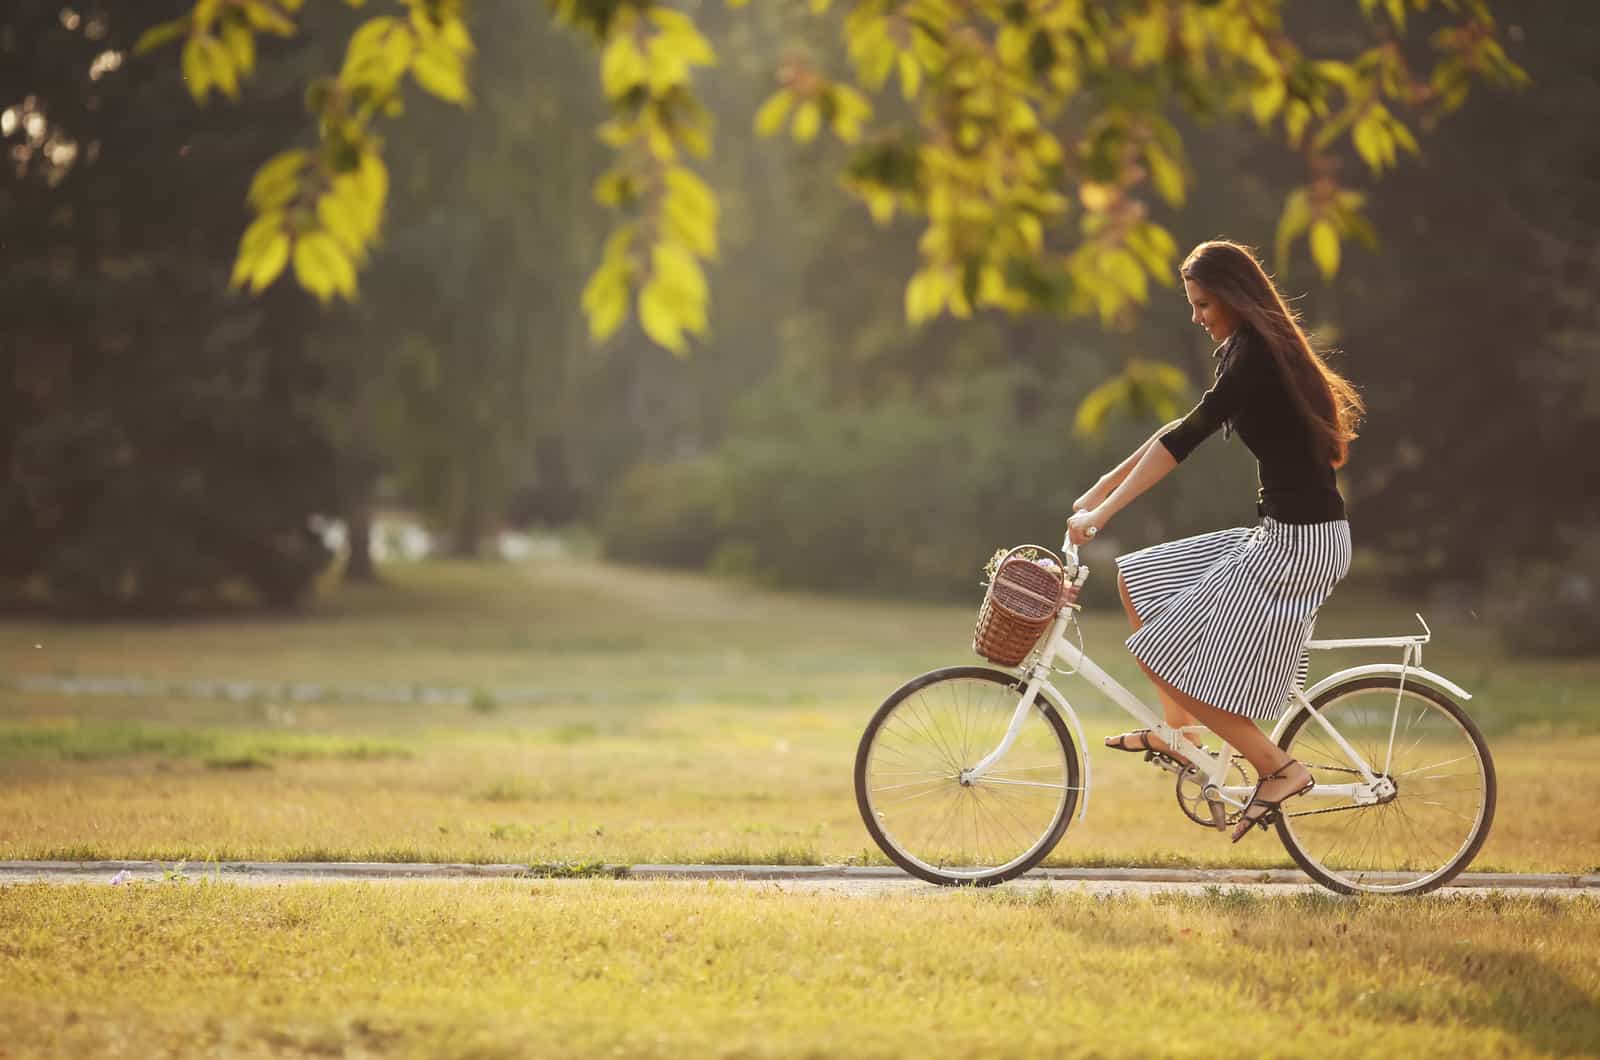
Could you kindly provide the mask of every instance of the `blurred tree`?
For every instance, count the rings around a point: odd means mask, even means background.
[[[1600,83],[1594,75],[1600,35],[1592,4],[1577,0],[1550,0],[1522,13],[1514,29],[1537,81],[1531,92],[1484,100],[1435,136],[1424,164],[1399,176],[1373,206],[1376,223],[1396,236],[1385,256],[1336,285],[1340,340],[1356,356],[1369,407],[1369,425],[1356,451],[1350,493],[1399,579],[1486,582],[1489,568],[1561,563],[1600,535],[1600,496],[1582,469],[1591,463],[1588,443],[1600,430],[1600,129]]]
[[[761,108],[756,127],[809,143],[825,128],[855,148],[845,167],[847,183],[881,222],[904,210],[919,217],[921,264],[904,291],[905,312],[913,322],[990,307],[1012,311],[1045,308],[1115,323],[1146,298],[1149,282],[1170,283],[1176,245],[1166,229],[1148,218],[1147,197],[1180,205],[1188,188],[1188,163],[1174,113],[1246,119],[1304,153],[1310,182],[1288,194],[1277,231],[1280,257],[1302,238],[1325,276],[1336,272],[1343,238],[1372,239],[1361,192],[1337,180],[1337,154],[1349,150],[1378,175],[1418,145],[1406,118],[1426,126],[1464,102],[1473,79],[1519,84],[1525,77],[1506,55],[1485,0],[1358,0],[1362,31],[1321,52],[1290,31],[1283,0],[988,0],[855,0],[836,20],[848,64],[803,51],[782,66],[781,87]],[[558,19],[589,32],[601,50],[601,87],[614,115],[600,130],[618,160],[597,182],[596,195],[628,218],[613,230],[583,298],[593,335],[604,339],[626,320],[634,290],[640,323],[652,340],[679,353],[708,327],[705,262],[718,256],[718,198],[682,158],[709,153],[711,117],[692,91],[693,72],[718,58],[690,16],[653,0],[549,0]],[[373,242],[386,188],[376,120],[397,113],[399,88],[409,78],[439,97],[465,103],[472,43],[462,16],[466,0],[397,0],[354,32],[339,75],[316,82],[309,100],[323,141],[319,152],[289,151],[265,164],[252,191],[259,217],[242,241],[235,281],[259,289],[274,280],[292,256],[298,279],[321,297],[354,293],[355,271]],[[145,47],[183,39],[182,60],[196,98],[235,93],[252,66],[256,33],[292,34],[301,0],[198,0],[188,16],[151,28]],[[1136,361],[1093,400],[1173,392],[1182,380]],[[834,18],[832,0],[809,0],[815,18]],[[1421,22],[1427,44],[1406,37]],[[897,81],[903,108],[886,99]]]
[[[590,200],[588,175],[601,154],[592,132],[602,108],[582,87],[592,74],[592,60],[560,35],[547,17],[519,0],[481,0],[471,8],[469,24],[483,45],[474,65],[482,100],[469,111],[435,105],[417,106],[410,120],[417,146],[395,161],[389,246],[372,270],[353,333],[343,342],[356,351],[354,385],[364,439],[392,473],[397,487],[439,527],[459,555],[475,555],[487,530],[502,516],[517,488],[535,483],[533,516],[549,517],[568,476],[561,440],[571,428],[574,360],[585,346],[576,306],[581,285],[579,269],[602,232],[602,216]]]
[[[136,34],[162,4],[141,5],[137,25],[111,4],[15,0],[0,11],[0,212],[7,281],[0,294],[0,428],[0,598],[64,608],[163,610],[233,598],[283,604],[298,598],[331,557],[307,520],[336,506],[341,485],[331,443],[310,407],[323,382],[301,339],[318,327],[315,308],[285,290],[254,302],[228,297],[215,278],[226,271],[244,213],[238,192],[266,145],[290,135],[300,120],[298,49],[262,69],[258,97],[241,112],[171,118],[185,90],[175,70],[125,61]]]

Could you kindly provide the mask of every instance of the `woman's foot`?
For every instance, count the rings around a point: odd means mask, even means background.
[[[1289,799],[1306,793],[1316,785],[1311,773],[1304,765],[1290,758],[1274,772],[1261,778],[1232,835],[1232,841],[1237,843],[1258,823],[1264,828],[1270,826],[1280,815],[1280,805]]]
[[[1148,729],[1140,729],[1105,738],[1105,747],[1121,751],[1133,753],[1151,752],[1180,763],[1186,767],[1191,764],[1189,760],[1173,752],[1165,742]]]

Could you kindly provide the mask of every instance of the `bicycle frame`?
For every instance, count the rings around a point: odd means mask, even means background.
[[[1421,667],[1421,647],[1431,639],[1431,631],[1419,614],[1424,633],[1410,636],[1307,640],[1306,649],[1324,650],[1377,647],[1402,647],[1401,664],[1370,664],[1337,671],[1306,690],[1294,689],[1270,736],[1275,743],[1300,710],[1307,710],[1362,777],[1359,783],[1318,783],[1316,793],[1323,797],[1346,797],[1358,804],[1373,804],[1393,794],[1393,784],[1387,775],[1404,686],[1408,678],[1433,684],[1467,700],[1471,695],[1447,679]],[[1058,660],[1151,731],[1192,763],[1203,779],[1201,786],[1206,798],[1242,810],[1254,788],[1224,783],[1232,763],[1232,750],[1225,742],[1215,755],[1188,741],[1183,729],[1173,729],[1161,716],[1097,665],[1079,645],[1067,640],[1067,631],[1076,625],[1076,604],[1061,607],[1036,653],[1017,670],[1027,684],[1000,744],[963,774],[967,782],[979,781],[1012,746],[1029,711],[1041,693],[1071,723],[1079,742],[1083,774],[1079,820],[1086,819],[1091,783],[1090,763],[1082,725],[1071,705],[1050,680]],[[1321,713],[1312,709],[1312,702],[1323,690],[1345,680],[1368,675],[1399,673],[1400,683],[1385,761],[1376,771]],[[1076,551],[1065,545],[1068,554],[1067,577],[1081,587],[1089,571],[1077,563]]]

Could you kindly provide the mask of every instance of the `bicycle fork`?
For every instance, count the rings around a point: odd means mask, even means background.
[[[962,771],[959,778],[962,784],[969,785],[982,779],[995,762],[1005,755],[1014,744],[1028,713],[1032,709],[1045,678],[1036,672],[1031,675],[1023,694],[1020,698],[1005,732],[998,746],[974,765]]]
[[[1051,672],[1049,665],[1036,663],[1029,673],[1029,677],[1005,732],[997,746],[972,766],[961,771],[957,779],[965,786],[976,784],[1006,755],[1015,743],[1030,710],[1034,709]],[[1071,726],[1083,772],[1078,790],[1080,794],[1077,817],[1080,821],[1086,818],[1091,786],[1091,762],[1087,752],[1086,737],[1080,721],[1069,705],[1062,702],[1059,712]]]

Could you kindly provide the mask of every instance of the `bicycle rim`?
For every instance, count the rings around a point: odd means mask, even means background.
[[[896,692],[878,710],[862,739],[856,770],[857,800],[869,832],[890,859],[920,878],[943,884],[993,884],[1018,876],[1041,861],[1061,838],[1076,805],[1079,771],[1075,749],[1062,719],[1042,698],[1027,714],[1014,744],[981,779],[967,783],[962,775],[1001,743],[1019,701],[1021,687],[1013,676],[979,667],[939,671],[920,677]]]
[[[1320,696],[1316,707],[1378,774],[1390,777],[1397,788],[1392,798],[1362,806],[1350,797],[1312,792],[1287,804],[1277,832],[1296,862],[1318,882],[1343,893],[1415,894],[1442,886],[1465,868],[1481,847],[1492,823],[1497,789],[1492,760],[1478,728],[1458,706],[1434,688],[1413,684],[1402,689],[1397,679],[1380,676],[1339,685]],[[1359,783],[1362,779],[1343,752],[1314,718],[1305,712],[1287,728],[1280,745],[1309,768],[1320,786]]]

